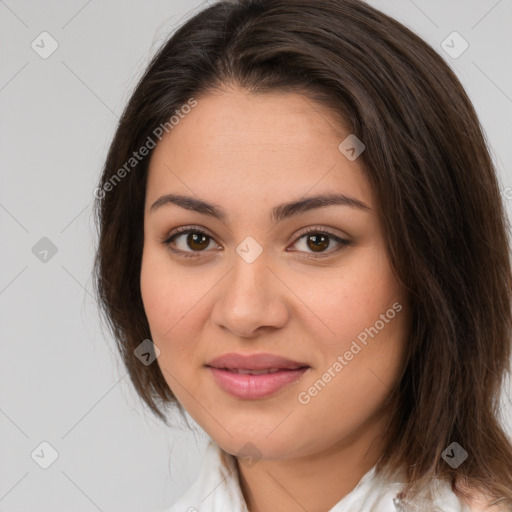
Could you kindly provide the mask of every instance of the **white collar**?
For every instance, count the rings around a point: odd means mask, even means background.
[[[199,477],[194,483],[167,512],[249,512],[240,487],[235,457],[222,450],[214,441],[210,440],[205,453],[203,464]],[[327,512],[469,512],[470,508],[458,498],[447,483],[436,481],[430,490],[432,494],[436,508],[429,507],[425,508],[417,503],[411,506],[399,500],[398,495],[404,486],[400,477],[392,479],[375,478],[375,465],[361,479],[355,488]]]

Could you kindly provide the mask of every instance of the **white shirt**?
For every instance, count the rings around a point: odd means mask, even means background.
[[[207,447],[202,468],[199,477],[174,505],[164,512],[249,512],[239,484],[236,458],[222,449],[211,439]],[[455,494],[449,484],[441,480],[435,481],[430,489],[436,508],[428,507],[417,502],[413,505],[401,501],[397,496],[404,486],[400,478],[384,480],[375,476],[375,465],[361,479],[355,488],[327,512],[471,512],[470,507]]]

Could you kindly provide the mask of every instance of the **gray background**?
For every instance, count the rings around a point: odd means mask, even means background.
[[[199,1],[169,0],[50,1],[0,0],[0,141],[2,184],[0,191],[0,223],[3,237],[0,282],[1,333],[0,356],[0,511],[159,511],[172,504],[198,475],[205,439],[198,426],[192,434],[184,425],[169,430],[158,423],[144,408],[132,388],[106,329],[102,330],[92,292],[91,267],[96,239],[92,214],[92,194],[121,110],[151,56],[176,27],[205,4]],[[510,68],[512,0],[392,0],[373,0],[369,3],[400,20],[433,45],[454,68],[474,103],[486,133],[499,173],[509,212],[512,207],[512,148],[508,118],[512,113],[512,73]],[[59,45],[54,53],[44,60],[30,46],[43,30],[49,32]],[[440,44],[455,30],[470,44],[467,50],[457,58],[449,57]],[[42,469],[30,455],[45,440],[58,452],[58,459],[47,469]],[[58,250],[41,262],[32,249],[45,236]],[[512,423],[511,388],[506,386],[502,409],[510,432]],[[455,39],[452,52],[463,48]],[[39,451],[41,462],[51,452]]]

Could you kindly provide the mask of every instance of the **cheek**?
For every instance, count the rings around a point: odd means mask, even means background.
[[[193,272],[181,271],[171,264],[169,257],[165,252],[148,246],[144,251],[142,260],[140,280],[141,294],[153,341],[160,350],[159,364],[176,372],[176,364],[184,364],[192,361],[200,331],[207,320],[209,314],[204,296],[207,291],[215,282],[210,283],[205,279]]]
[[[342,277],[331,283],[330,293],[315,296],[322,318],[332,332],[323,339],[322,347],[323,357],[312,382],[307,383],[314,386],[317,378],[329,383],[324,386],[322,381],[317,385],[323,397],[315,398],[316,407],[326,407],[334,403],[343,404],[342,410],[359,420],[371,412],[384,398],[395,382],[401,369],[407,340],[407,323],[408,315],[406,311],[405,294],[381,250],[370,250],[359,253],[357,261],[351,261]],[[324,374],[330,370],[336,377]]]
[[[385,256],[381,247],[368,247],[367,250],[361,251],[354,255],[339,272],[338,277],[332,276],[323,287],[310,287],[309,303],[313,304],[318,315],[329,328],[326,338],[329,348],[336,349],[343,349],[345,345],[350,345],[351,340],[372,326],[392,307],[394,303],[401,300],[402,293],[401,288]],[[388,322],[382,331],[388,331],[393,322]],[[396,315],[394,309],[391,313],[391,319]]]
[[[145,250],[142,260],[140,282],[142,299],[151,334],[152,341],[159,348],[160,352],[157,362],[169,387],[180,402],[187,398],[181,396],[179,382],[183,381],[180,369],[187,366],[193,355],[193,346],[187,338],[187,334],[184,330],[187,321],[194,320],[194,314],[195,310],[190,308],[189,303],[198,301],[194,296],[194,290],[186,287],[179,276],[174,277],[170,272],[168,263],[162,259],[156,251]]]
[[[151,260],[148,256],[144,256],[142,261],[140,282],[141,292],[144,308],[150,327],[153,337],[162,337],[165,333],[172,325],[168,314],[175,310],[170,306],[174,301],[173,297],[168,294],[172,291],[167,288],[165,276],[160,272],[159,266],[152,264]]]
[[[168,262],[155,250],[149,248],[144,250],[141,267],[140,284],[144,308],[154,340],[160,344],[164,344],[166,339],[171,337],[174,332],[178,329],[180,320],[186,313],[188,303],[193,299],[194,291],[190,286],[186,286],[179,274],[175,272],[171,273]]]

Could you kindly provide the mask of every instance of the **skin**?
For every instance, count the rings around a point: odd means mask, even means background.
[[[144,219],[144,246],[141,273],[141,291],[153,341],[160,350],[158,363],[171,390],[192,417],[225,450],[235,456],[248,441],[257,449],[255,464],[238,459],[241,487],[250,511],[325,512],[351,491],[382,454],[385,417],[377,412],[401,372],[407,338],[409,316],[405,294],[388,261],[381,228],[372,195],[358,159],[350,162],[337,147],[349,133],[331,111],[296,93],[251,94],[233,85],[198,98],[198,105],[159,142],[150,160]],[[219,388],[205,364],[215,357],[230,352],[249,354],[268,352],[306,363],[312,367],[297,381],[264,400],[244,400],[231,396]],[[325,387],[305,405],[298,401],[298,394],[313,385],[364,330],[376,322],[396,301],[403,307]],[[272,224],[268,212],[278,204],[335,190],[368,204],[369,211],[335,204],[304,212]],[[221,206],[228,216],[225,222],[170,203],[151,212],[151,205],[163,194],[190,195]],[[162,242],[176,227],[193,225],[208,234],[203,252],[183,233],[171,246],[199,256],[186,258],[173,253]],[[333,238],[320,253],[299,230],[316,226],[352,243],[341,247]],[[250,265],[236,253],[236,247],[248,236],[252,236],[264,250]]]

